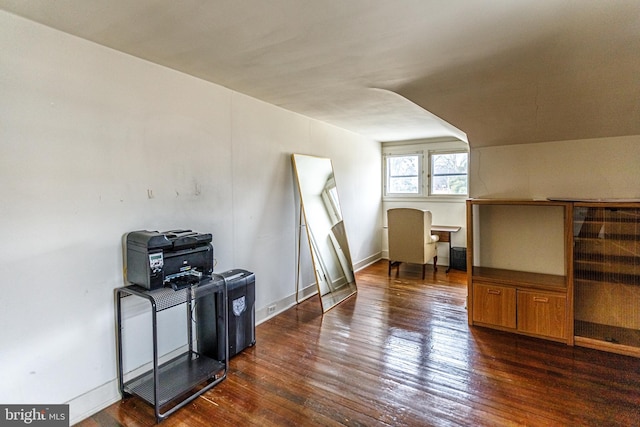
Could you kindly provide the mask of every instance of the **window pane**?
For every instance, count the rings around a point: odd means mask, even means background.
[[[389,173],[391,177],[406,176],[417,176],[419,167],[418,156],[405,156],[389,157]]]
[[[388,193],[396,193],[413,194],[417,194],[419,190],[419,183],[417,177],[397,177],[399,178],[389,177],[389,188]]]
[[[433,162],[433,174],[435,175],[456,173],[458,174],[467,174],[467,161],[468,157],[467,153],[454,153],[450,154],[435,154],[432,156]]]
[[[434,176],[432,179],[432,194],[446,194],[465,195],[468,193],[467,188],[467,176],[465,175],[463,176]]]
[[[468,153],[448,153],[446,154],[433,154],[431,157],[432,165],[431,188],[431,194],[442,195],[464,195],[468,194],[468,179],[467,175],[468,163]]]
[[[387,194],[419,194],[420,190],[419,174],[420,168],[419,155],[408,155],[404,156],[391,156],[387,158]]]

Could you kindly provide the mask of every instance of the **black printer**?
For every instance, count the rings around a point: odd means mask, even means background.
[[[210,278],[213,271],[214,250],[212,244],[212,235],[194,232],[190,230],[173,230],[164,232],[141,230],[128,233],[126,237],[126,277],[129,282],[139,285],[147,289],[152,290],[168,286],[178,289],[197,283],[206,278]]]

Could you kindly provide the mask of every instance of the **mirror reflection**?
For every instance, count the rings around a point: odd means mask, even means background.
[[[298,185],[315,274],[316,282],[323,310],[325,312],[336,305],[357,292],[355,277],[342,214],[331,159],[298,154],[293,154],[292,159]]]

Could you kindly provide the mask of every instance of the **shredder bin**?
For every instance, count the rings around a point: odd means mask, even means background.
[[[224,309],[222,292],[213,293],[198,299],[195,309],[196,331],[198,343],[198,351],[204,355],[219,360],[225,360],[224,338],[225,326],[227,327],[229,340],[229,359],[246,348],[255,344],[255,273],[240,269],[234,269],[218,274],[227,280],[228,314],[228,325],[224,323]]]

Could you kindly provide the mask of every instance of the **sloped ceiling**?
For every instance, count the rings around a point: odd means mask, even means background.
[[[451,137],[466,140],[474,147],[640,134],[640,1],[634,0],[156,0],[0,0],[0,9],[117,50],[193,75],[301,114],[322,120],[381,141],[439,137]]]

